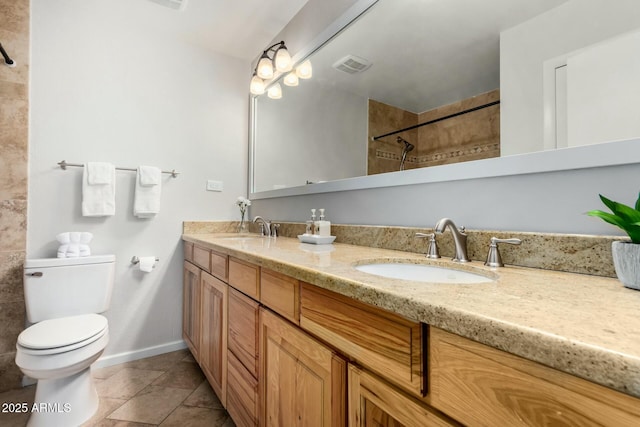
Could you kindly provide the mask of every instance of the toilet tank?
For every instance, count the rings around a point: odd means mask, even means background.
[[[114,280],[115,255],[94,255],[85,257],[65,258],[27,259],[25,263],[24,291],[27,316],[29,322],[33,323],[49,319],[89,313],[101,313],[109,309]]]

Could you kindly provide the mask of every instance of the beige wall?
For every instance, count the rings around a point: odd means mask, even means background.
[[[11,68],[4,65],[4,61],[0,60],[0,240],[0,392],[20,386],[22,377],[14,362],[16,340],[24,325],[24,297],[22,285],[22,270],[26,248],[27,180],[28,166],[28,114],[29,44],[29,0],[0,0],[0,42],[10,56],[16,63],[16,67]]]
[[[373,142],[371,137],[429,121],[499,100],[501,95],[497,90],[485,93],[428,111],[416,114],[372,100],[369,101],[369,128],[368,175],[398,170],[403,146],[395,142],[398,135],[415,145],[415,149],[408,154],[405,169],[417,168],[482,159],[500,156],[500,106],[496,105],[399,134],[390,136]]]

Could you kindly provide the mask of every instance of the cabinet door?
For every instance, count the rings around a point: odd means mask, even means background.
[[[325,346],[291,324],[266,309],[260,308],[260,373],[259,377],[260,391],[260,426],[344,426],[346,421],[346,362]]]
[[[183,280],[183,338],[196,360],[199,360],[198,349],[199,345],[200,311],[200,269],[194,265],[184,261]]]
[[[372,374],[353,365],[349,365],[348,379],[349,389],[349,427],[365,427],[370,426],[397,427],[461,426],[456,422],[449,419],[435,410],[409,396]]]
[[[201,277],[202,294],[201,299],[201,326],[199,356],[200,365],[208,380],[223,405],[226,405],[227,355],[227,318],[228,296],[228,285],[208,273],[202,272]]]
[[[258,303],[235,289],[231,288],[229,294],[229,314],[230,312],[228,327],[228,348],[249,371],[254,377],[258,377],[258,335],[259,305]]]

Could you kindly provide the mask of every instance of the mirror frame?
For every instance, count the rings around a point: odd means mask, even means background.
[[[613,141],[590,145],[549,150],[422,168],[356,177],[266,191],[255,192],[254,175],[256,138],[257,95],[250,95],[249,133],[248,190],[249,199],[254,200],[345,191],[475,179],[550,172],[632,164],[640,163],[640,138],[622,141]],[[291,59],[295,64],[300,63],[345,29],[379,0],[359,0]],[[277,75],[266,86],[275,83],[281,76]]]

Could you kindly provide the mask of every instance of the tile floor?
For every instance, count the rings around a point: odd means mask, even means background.
[[[82,427],[149,427],[153,426],[170,427],[178,426],[183,427],[231,427],[235,426],[210,387],[199,367],[187,349],[104,368],[94,370],[93,374],[100,399],[100,406],[96,414]],[[0,404],[7,402],[27,402],[30,406],[34,401],[35,385],[19,389],[0,393]],[[21,427],[26,425],[29,414],[9,414],[0,412],[0,427]]]

